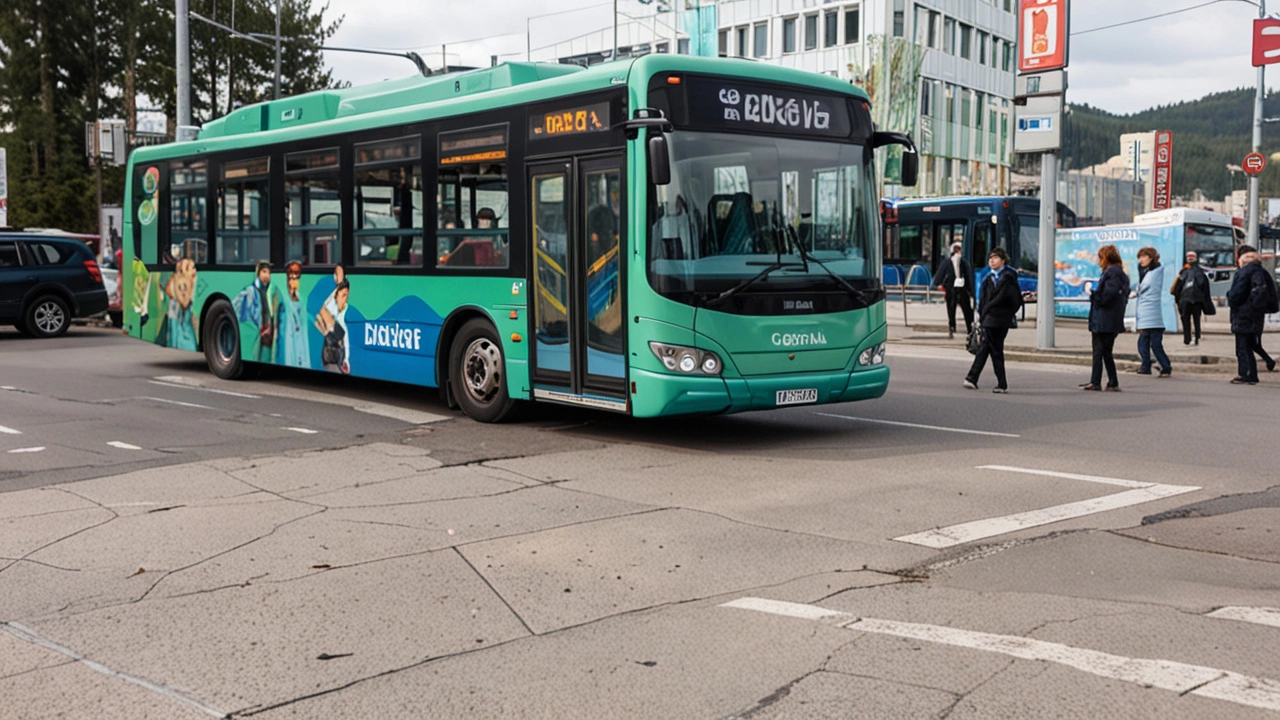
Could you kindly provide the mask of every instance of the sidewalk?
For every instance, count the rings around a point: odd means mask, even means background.
[[[1018,327],[1010,331],[1006,343],[1006,356],[1009,360],[1089,365],[1092,357],[1092,339],[1084,320],[1056,318],[1054,349],[1037,350],[1036,304],[1026,304],[1026,321],[1020,319]],[[1231,334],[1227,308],[1220,308],[1217,315],[1203,319],[1200,345],[1183,345],[1181,332],[1165,333],[1164,346],[1176,372],[1207,372],[1236,374],[1235,337]],[[891,343],[953,347],[964,347],[964,315],[957,309],[957,335],[948,341],[946,310],[944,302],[925,303],[909,301],[904,312],[902,300],[890,299],[887,304],[888,333]],[[1138,368],[1137,333],[1129,332],[1117,338],[1114,355],[1121,370],[1132,370]],[[1274,357],[1280,350],[1280,326],[1269,326],[1262,343]],[[1269,375],[1259,362],[1260,378]]]

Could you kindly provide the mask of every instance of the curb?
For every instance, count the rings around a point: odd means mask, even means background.
[[[1005,356],[1007,361],[1092,366],[1092,353],[1083,351],[1045,351],[1027,347],[1006,347]],[[1170,361],[1176,371],[1195,374],[1234,374],[1236,370],[1236,358],[1212,355],[1176,356],[1170,355]],[[890,343],[928,347],[963,349],[963,345],[957,345],[955,341],[924,340],[907,338],[895,340],[891,338]],[[1141,366],[1137,354],[1114,354],[1118,370],[1132,371]]]

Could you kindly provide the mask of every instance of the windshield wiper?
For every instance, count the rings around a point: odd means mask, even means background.
[[[703,303],[708,306],[719,304],[742,291],[759,280],[765,279],[768,275],[777,270],[789,267],[802,267],[798,264],[790,263],[775,262],[769,264],[764,269],[754,276],[743,281]]]
[[[793,242],[802,261],[806,261],[805,268],[807,273],[807,261],[811,261],[820,267],[852,296],[856,300],[865,305],[869,304],[863,291],[854,286],[841,276],[829,268],[826,263],[811,254],[808,250],[804,248],[793,228],[789,226],[780,226],[788,235]]]

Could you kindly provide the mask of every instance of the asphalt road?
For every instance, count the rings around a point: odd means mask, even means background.
[[[961,388],[968,355],[950,349],[891,346],[891,392],[879,401],[708,418],[639,420],[552,407],[537,409],[516,425],[479,425],[443,407],[429,390],[279,370],[230,384],[208,375],[199,356],[147,346],[106,330],[75,328],[66,338],[38,342],[0,331],[0,678],[1,717],[605,717],[774,718],[1275,717],[1280,710],[1280,530],[1274,442],[1280,382],[1240,388],[1215,375],[1122,378],[1123,393],[1081,393],[1084,368],[1015,363],[1007,396]]]

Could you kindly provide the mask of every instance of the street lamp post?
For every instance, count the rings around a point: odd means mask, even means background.
[[[1259,195],[1260,179],[1257,173],[1250,175],[1248,187],[1248,207],[1246,212],[1247,224],[1247,244],[1257,247],[1259,235]],[[1255,97],[1252,142],[1252,149],[1255,153],[1260,151],[1264,109],[1265,77],[1265,65],[1260,65],[1258,69],[1256,93]],[[1259,0],[1259,18],[1266,18],[1266,0]]]

